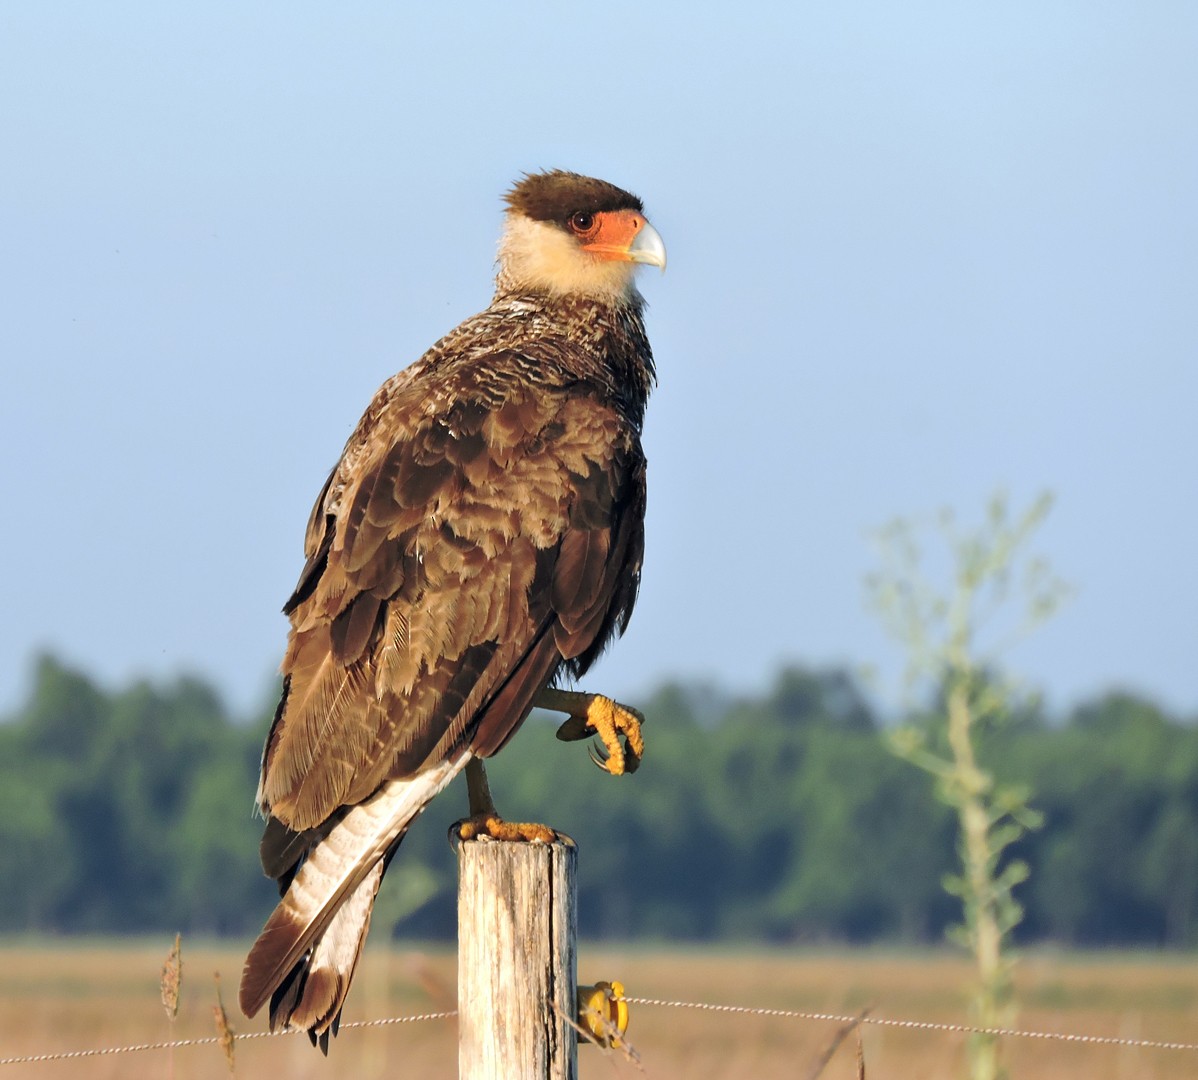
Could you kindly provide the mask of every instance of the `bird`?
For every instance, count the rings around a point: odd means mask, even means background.
[[[380,882],[412,822],[460,771],[466,774],[470,815],[459,823],[458,836],[533,842],[555,839],[548,826],[504,821],[495,809],[482,762],[506,745],[535,706],[567,714],[559,739],[598,739],[594,762],[615,776],[636,770],[645,751],[639,711],[605,696],[570,688],[627,626],[638,594],[644,550],[646,461],[641,442],[646,403],[657,378],[635,272],[644,266],[666,267],[665,245],[636,196],[605,181],[561,169],[524,174],[506,193],[493,299],[378,389],[318,495],[306,529],[303,570],[283,610],[290,622],[279,703],[264,745],[256,804],[265,822],[259,857],[282,897],[246,958],[238,998],[249,1018],[269,1002],[270,1029],[302,1029],[327,1055],[359,960]]]

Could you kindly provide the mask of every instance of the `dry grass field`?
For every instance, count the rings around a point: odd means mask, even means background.
[[[0,1058],[213,1035],[216,970],[234,1028],[243,1035],[263,1027],[233,1014],[242,949],[185,943],[180,1015],[172,1028],[159,1001],[159,973],[171,942],[0,944]],[[963,1019],[962,986],[969,972],[963,962],[946,954],[626,949],[582,947],[580,980],[621,979],[633,996],[848,1013],[871,1005],[875,1016],[954,1022]],[[1198,1043],[1198,963],[1191,959],[1133,954],[1043,954],[1027,955],[1020,965],[1021,1027]],[[628,1036],[642,1058],[640,1068],[589,1046],[579,1052],[583,1078],[805,1078],[836,1032],[836,1024],[636,1006]],[[344,1031],[326,1061],[299,1035],[237,1042],[235,1075],[245,1078],[454,1077],[456,1025],[453,1019]],[[346,1011],[346,1022],[453,1008],[455,965],[452,950],[400,949],[368,953]],[[1077,1045],[1009,1039],[1004,1050],[1013,1080],[1083,1077],[1093,1080],[1160,1080],[1198,1076],[1198,1053]],[[209,1045],[45,1063],[0,1066],[0,1080],[95,1080],[129,1076],[183,1080],[230,1075],[220,1048]],[[863,1033],[868,1080],[960,1078],[963,1074],[964,1035],[867,1027]],[[850,1038],[829,1062],[822,1077],[850,1080],[856,1075],[855,1044]]]

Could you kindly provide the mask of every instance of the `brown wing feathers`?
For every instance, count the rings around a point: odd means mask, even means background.
[[[627,566],[612,560],[613,537],[620,556],[627,555],[626,531],[639,516],[618,513],[616,503],[630,495],[626,450],[603,444],[614,424],[591,400],[562,395],[510,399],[489,411],[469,401],[388,446],[356,484],[343,484],[341,515],[331,516],[303,578],[292,617],[296,626],[284,666],[289,683],[287,701],[267,748],[264,790],[273,813],[295,828],[312,828],[350,797],[365,797],[384,780],[420,767],[448,730],[462,737],[468,724],[459,711],[475,686],[488,695],[512,670],[489,670],[500,652],[507,663],[519,662],[552,622],[559,658],[576,658],[596,641]],[[556,665],[543,660],[533,666],[550,678]],[[535,692],[509,722],[517,727]]]
[[[285,662],[286,693],[264,754],[262,797],[271,814],[262,848],[263,866],[288,888],[248,961],[241,1000],[250,1012],[272,995],[272,1024],[295,1022],[325,1037],[338,1015],[369,919],[338,911],[344,897],[360,895],[367,914],[381,874],[368,859],[347,864],[340,877],[304,861],[319,851],[332,863],[327,838],[347,806],[367,802],[385,785],[451,759],[466,747],[482,757],[494,753],[511,737],[562,663],[584,670],[631,603],[627,582],[639,573],[643,464],[630,440],[615,446],[605,440],[613,425],[596,403],[565,395],[550,403],[514,400],[489,410],[462,409],[458,427],[439,421],[390,447],[356,485],[341,484],[341,504],[314,510],[309,560],[290,606],[294,629]],[[390,852],[425,803],[411,796],[371,848]]]

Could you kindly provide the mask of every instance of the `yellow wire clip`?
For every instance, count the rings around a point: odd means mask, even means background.
[[[602,981],[590,986],[579,986],[577,991],[578,1023],[599,1045],[610,1048],[621,1048],[623,1044],[620,1038],[626,1032],[629,1021],[629,1011],[624,985],[618,981],[608,982]]]

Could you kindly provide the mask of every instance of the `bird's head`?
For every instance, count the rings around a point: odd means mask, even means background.
[[[615,301],[632,294],[634,272],[639,265],[666,266],[666,251],[661,237],[645,218],[641,201],[635,196],[604,181],[561,170],[525,175],[504,198],[508,205],[507,217],[499,248],[499,283],[501,288],[547,292],[553,295],[578,294]]]

